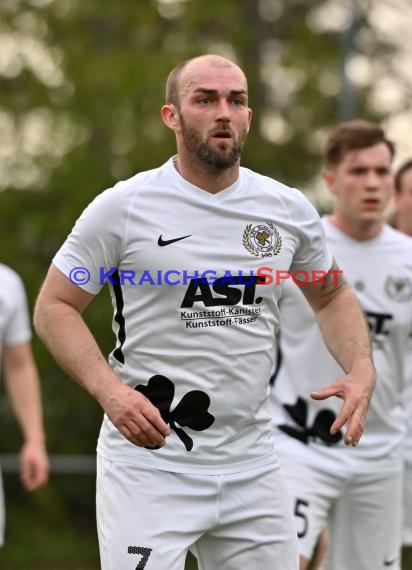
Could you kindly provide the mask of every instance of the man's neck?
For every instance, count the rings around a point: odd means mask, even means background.
[[[176,169],[183,178],[192,184],[205,191],[212,194],[216,194],[234,184],[237,180],[239,176],[239,170],[240,166],[238,162],[232,167],[222,170],[213,170],[212,168],[202,164],[198,161],[194,159],[186,159],[178,155],[174,161],[174,165]]]
[[[365,241],[373,239],[379,235],[383,228],[384,224],[383,220],[377,220],[373,222],[363,221],[356,221],[350,220],[340,215],[335,212],[329,216],[329,221],[341,231],[351,238],[358,241]]]

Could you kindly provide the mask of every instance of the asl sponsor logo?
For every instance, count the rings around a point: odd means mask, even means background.
[[[195,279],[191,280],[187,289],[180,308],[191,308],[197,302],[202,302],[205,307],[209,307],[229,305],[232,306],[241,303],[244,305],[260,304],[263,298],[259,296],[255,298],[256,288],[257,285],[265,285],[265,278],[257,276],[250,278],[238,276],[234,276],[231,283],[225,278],[218,279],[211,285]],[[243,286],[239,289],[231,284]]]
[[[387,326],[390,321],[394,319],[393,315],[386,313],[380,313],[369,311],[365,311],[365,313],[372,336],[381,335],[387,336],[389,333]]]

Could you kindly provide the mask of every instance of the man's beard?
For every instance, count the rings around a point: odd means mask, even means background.
[[[239,141],[234,143],[229,153],[225,154],[221,153],[206,142],[202,141],[198,132],[193,128],[188,126],[181,117],[183,139],[187,150],[193,154],[199,159],[201,163],[216,171],[222,171],[232,167],[238,160],[240,158],[243,147],[243,143],[246,136],[246,131]],[[226,139],[222,138],[222,142],[227,141],[232,141],[234,139]]]

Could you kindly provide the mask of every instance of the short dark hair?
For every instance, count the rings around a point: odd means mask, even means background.
[[[395,175],[394,183],[396,192],[399,193],[401,192],[402,180],[403,175],[409,170],[412,169],[412,159],[410,159],[402,164],[398,169]]]
[[[335,167],[342,161],[346,153],[353,150],[361,149],[370,147],[380,143],[386,144],[393,160],[395,152],[395,144],[387,138],[384,131],[379,125],[363,120],[358,119],[342,123],[331,132],[328,138],[324,154],[325,163],[327,167]]]
[[[179,81],[182,71],[193,58],[186,60],[175,66],[169,74],[166,84],[166,104],[172,104],[179,108],[180,101],[179,98]]]

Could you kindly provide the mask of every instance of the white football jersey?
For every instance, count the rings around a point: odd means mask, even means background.
[[[409,335],[407,346],[406,361],[405,369],[407,384],[408,382],[407,393],[405,396],[406,407],[407,413],[407,429],[405,447],[405,459],[408,464],[412,466],[412,330]]]
[[[23,343],[31,340],[31,331],[25,290],[21,279],[16,272],[4,264],[0,264],[0,355],[4,346]]]
[[[105,416],[97,449],[105,457],[178,472],[229,473],[274,461],[269,397],[269,381],[274,359],[274,340],[279,320],[277,303],[281,291],[276,282],[277,270],[305,271],[327,270],[333,261],[326,245],[321,222],[316,210],[300,192],[244,168],[234,185],[216,194],[210,194],[191,184],[178,174],[171,159],[162,167],[138,174],[99,195],[82,214],[68,239],[54,258],[54,264],[67,276],[83,278],[89,272],[90,280],[80,286],[96,295],[105,281],[109,285],[114,309],[113,328],[117,345],[108,358],[111,366],[126,384],[140,391],[157,406],[173,432],[162,449],[141,449],[129,443]],[[267,276],[264,284],[258,274]]]
[[[342,432],[331,436],[329,429],[342,405],[341,399],[333,398],[318,402],[311,399],[309,394],[345,375],[328,351],[312,312],[298,287],[289,282],[285,283],[280,304],[281,320],[277,369],[274,374],[271,398],[274,426],[283,443],[286,434],[317,450],[320,455],[335,456],[340,461],[348,459],[358,461],[358,469],[370,469],[369,458],[387,460],[388,469],[393,464],[392,459],[401,457],[401,445],[406,430],[405,395],[407,380],[404,367],[409,334],[412,323],[412,239],[387,226],[375,239],[364,241],[353,240],[338,229],[325,217],[323,221],[328,244],[347,281],[351,284],[367,317],[373,342],[373,353],[377,374],[377,383],[366,420],[365,432],[357,448],[350,448],[349,453],[342,454],[338,449],[344,446]]]

